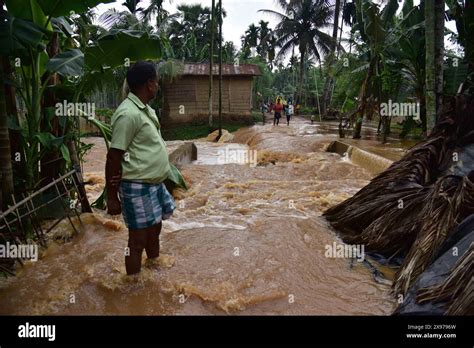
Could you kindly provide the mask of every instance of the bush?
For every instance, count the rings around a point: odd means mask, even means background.
[[[262,123],[263,121],[262,113],[258,111],[252,111],[252,118],[254,123]]]
[[[307,115],[318,114],[317,110],[317,106],[315,107],[302,106],[300,109],[299,114],[302,115]]]
[[[110,125],[110,121],[115,111],[114,109],[104,108],[97,108],[95,114],[96,112],[96,117],[100,120],[105,122]]]
[[[219,128],[216,127],[210,128],[207,124],[201,125],[194,125],[190,124],[188,125],[183,125],[170,128],[162,128],[161,131],[163,137],[165,141],[174,140],[189,140],[206,137],[209,134]],[[222,128],[230,132],[234,132],[241,128],[249,126],[247,124],[223,123]]]

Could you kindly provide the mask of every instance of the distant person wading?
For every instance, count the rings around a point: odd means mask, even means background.
[[[292,116],[294,112],[294,108],[291,102],[290,102],[288,106],[288,110],[286,114],[287,123],[288,127],[290,122],[291,116]]]
[[[148,259],[157,259],[159,255],[159,236],[162,226],[162,220],[170,217],[175,209],[175,202],[163,182],[169,175],[170,171],[167,148],[161,135],[159,122],[155,112],[148,104],[156,95],[159,87],[157,74],[153,64],[139,61],[129,68],[127,75],[127,82],[130,89],[128,96],[118,107],[111,120],[112,128],[112,138],[106,164],[107,196],[108,214],[115,215],[122,213],[129,232],[128,249],[125,258],[126,273],[130,275],[140,272],[143,249],[145,249]]]
[[[283,109],[283,106],[280,99],[277,99],[277,101],[275,105],[274,106],[274,120],[273,125],[279,125],[279,121],[281,117],[281,113]]]

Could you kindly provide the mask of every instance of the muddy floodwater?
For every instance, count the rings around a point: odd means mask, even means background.
[[[18,269],[18,276],[0,281],[0,314],[66,315],[70,314],[141,315],[192,315],[211,314],[258,315],[262,314],[341,315],[389,315],[396,305],[390,293],[390,284],[376,282],[370,270],[362,263],[343,258],[325,257],[326,246],[341,242],[321,215],[327,208],[348,198],[369,182],[371,174],[339,155],[325,152],[325,147],[338,136],[333,126],[314,124],[297,117],[291,126],[258,125],[237,131],[233,140],[241,150],[256,150],[257,166],[233,163],[224,164],[216,159],[228,145],[196,140],[198,160],[181,168],[190,188],[189,192],[175,192],[178,207],[172,219],[164,222],[161,237],[161,256],[158,263],[148,264],[144,253],[142,271],[139,276],[129,277],[125,275],[124,256],[128,235],[121,216],[112,217],[101,211],[83,215],[79,234],[71,238],[72,230],[66,221],[61,223],[51,237],[63,242],[51,242],[39,261]],[[90,138],[96,146],[89,154],[84,168],[90,200],[99,195],[104,185],[105,146],[99,138]],[[392,140],[386,153],[392,160],[402,155],[404,146]],[[384,152],[374,139],[362,139],[357,144]],[[388,280],[391,270],[385,270]]]

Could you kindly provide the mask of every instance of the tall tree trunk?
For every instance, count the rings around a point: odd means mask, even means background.
[[[210,46],[209,69],[209,98],[208,102],[209,118],[209,127],[212,127],[213,123],[213,114],[212,116],[213,108],[213,70],[214,48],[214,42],[215,14],[215,0],[212,0],[211,16],[211,41]]]
[[[435,26],[435,1],[424,1],[425,11],[425,43],[426,55],[425,53],[426,61],[426,96],[427,126],[427,130],[431,130],[436,122],[436,109],[435,86],[435,82],[434,78],[435,74],[435,66],[434,62],[435,52],[435,36],[434,32]]]
[[[420,104],[420,116],[422,132],[424,134],[428,133],[427,132],[427,125],[426,112],[426,108],[424,91],[424,87],[425,86],[421,85],[419,87],[415,89],[415,94]]]
[[[0,176],[1,184],[0,207],[3,210],[7,208],[7,204],[10,202],[10,198],[14,191],[13,186],[13,180],[12,163],[10,147],[10,143],[5,97],[5,90],[2,82],[0,85]],[[0,62],[0,81],[4,81],[3,62]],[[7,58],[0,57],[2,61]]]
[[[436,104],[437,116],[436,120],[439,120],[441,111],[443,110],[443,73],[444,51],[444,43],[445,11],[445,1],[441,0],[436,0],[435,9],[436,20],[435,27],[435,84]]]
[[[442,104],[443,66],[444,42],[444,1],[440,0],[429,0],[424,2],[425,8],[425,30],[426,52],[426,98],[427,128],[428,132],[431,132],[438,119]]]
[[[368,69],[367,73],[360,90],[359,95],[359,104],[357,109],[350,117],[352,124],[355,120],[353,139],[357,139],[361,138],[361,134],[363,119],[365,111],[367,104],[367,87],[370,82],[375,69],[373,59],[372,59]]]
[[[223,59],[222,50],[222,42],[223,38],[222,33],[222,0],[219,0],[219,133],[218,138],[219,140],[222,135],[222,57]]]
[[[321,111],[324,116],[325,114],[330,102],[332,92],[332,88],[334,80],[333,71],[333,65],[335,61],[335,54],[337,46],[337,41],[338,27],[340,7],[340,0],[336,0],[334,14],[334,23],[332,37],[333,41],[331,45],[331,50],[330,54],[327,59],[328,69],[328,74],[325,83],[323,91],[322,105]]]
[[[300,70],[298,94],[298,98],[302,104],[303,100],[302,101],[303,96],[304,70],[304,64],[305,54],[305,50],[300,48],[300,53],[301,57],[300,64]]]

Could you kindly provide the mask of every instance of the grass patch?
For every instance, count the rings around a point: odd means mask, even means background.
[[[190,140],[198,138],[206,137],[210,133],[218,129],[217,125],[211,128],[207,125],[191,125],[182,125],[178,127],[168,128],[162,128],[161,132],[164,140]],[[241,128],[250,126],[247,124],[227,123],[223,123],[222,128],[230,132],[234,132]]]
[[[263,121],[263,117],[261,112],[259,111],[252,111],[252,118],[254,123],[262,123]]]

